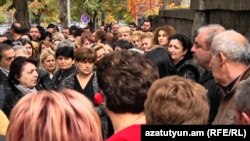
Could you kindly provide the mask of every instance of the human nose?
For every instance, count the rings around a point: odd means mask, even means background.
[[[33,72],[35,73],[33,74],[36,78],[37,77],[39,76],[37,70]]]
[[[195,52],[196,50],[196,48],[194,44],[191,49],[191,52]]]

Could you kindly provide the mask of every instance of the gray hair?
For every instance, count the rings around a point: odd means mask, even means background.
[[[16,54],[19,50],[21,52],[18,52],[22,54],[17,54],[19,55],[15,57],[21,56],[28,57],[28,55],[29,57],[28,52],[25,46],[21,45],[17,45],[13,46],[14,51]]]
[[[200,27],[197,31],[198,34],[202,32],[207,32],[207,36],[205,42],[207,50],[208,49],[210,49],[214,36],[221,32],[225,31],[225,29],[222,25],[218,24],[211,24],[207,25]]]
[[[235,100],[237,110],[241,111],[239,112],[244,112],[248,114],[250,117],[250,97],[249,93],[250,89],[250,78],[249,78],[245,80],[243,80],[240,82],[235,95],[236,95]]]
[[[75,49],[75,45],[69,40],[68,39],[60,41],[58,45],[57,44],[57,48],[64,47],[73,47],[71,48]]]
[[[227,31],[220,33],[214,37],[212,44],[211,50],[211,54],[212,53],[216,55],[220,53],[221,52],[225,54],[228,58],[228,59],[248,65],[250,64],[250,45],[248,40],[241,34],[233,30],[227,30]]]

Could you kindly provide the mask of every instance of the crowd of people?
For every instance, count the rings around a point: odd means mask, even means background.
[[[99,141],[103,140],[114,141],[126,140],[141,141],[141,125],[207,125],[250,124],[250,97],[248,93],[250,83],[250,45],[248,39],[238,32],[231,29],[225,29],[222,25],[216,24],[204,25],[197,30],[197,34],[193,43],[190,38],[181,33],[177,33],[173,25],[163,25],[153,30],[150,21],[145,20],[140,27],[132,23],[127,26],[122,26],[114,23],[110,29],[102,26],[94,31],[90,27],[82,28],[75,26],[65,28],[60,31],[56,25],[50,23],[47,27],[37,26],[32,26],[28,29],[23,29],[20,23],[14,22],[6,33],[0,36],[0,134],[6,136],[6,141],[19,141],[23,140],[36,141],[59,141],[78,140]]]

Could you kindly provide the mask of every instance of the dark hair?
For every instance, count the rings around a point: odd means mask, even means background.
[[[30,58],[34,60],[35,60],[37,56],[35,55],[37,54],[35,49],[34,48],[34,47],[31,41],[26,39],[22,39],[20,40],[23,46],[25,46],[25,44],[29,44],[31,46],[32,50],[32,54]]]
[[[74,49],[71,47],[63,46],[65,47],[59,47],[56,51],[56,55],[55,53],[56,57],[57,58],[59,58],[57,57],[62,56],[74,59]]]
[[[19,80],[18,80],[20,77],[23,70],[23,66],[28,63],[34,64],[35,66],[35,62],[32,60],[26,57],[18,56],[20,57],[16,57],[11,64],[9,73],[8,78],[8,82],[12,88],[14,85],[15,84],[19,84]]]
[[[162,78],[162,77],[176,74],[176,70],[174,66],[174,64],[171,58],[171,57],[168,52],[164,47],[158,47],[154,49],[146,54],[146,57],[150,58],[152,61],[157,67],[159,72],[160,78]]]
[[[97,58],[97,55],[95,50],[91,48],[88,48],[82,47],[80,48],[79,48],[76,50],[74,54],[74,58],[76,62],[83,62],[81,61],[86,62],[95,63]]]
[[[115,45],[115,47],[119,47],[123,49],[129,49],[133,48],[133,44],[127,41],[123,40],[118,40]]]
[[[192,51],[191,53],[192,44],[190,39],[184,35],[180,34],[172,34],[174,35],[170,35],[168,39],[169,42],[174,39],[176,39],[181,42],[184,51],[187,50],[187,53],[185,54],[183,59],[185,60],[186,59],[192,59],[193,55]]]
[[[0,37],[6,37],[7,39],[8,40],[4,40],[3,42],[0,42],[0,44],[5,44],[12,45],[11,37],[7,34],[4,34],[0,35]]]
[[[120,51],[115,51],[109,54],[97,62],[97,76],[100,86],[103,91],[106,98],[106,105],[109,110],[118,113],[139,113],[145,110],[143,105],[146,98],[148,90],[154,80],[158,79],[158,73],[156,68],[152,62],[139,53],[134,52],[126,50]]]
[[[4,51],[12,49],[12,46],[8,44],[4,43],[2,44],[0,44],[0,60],[1,60],[3,56],[2,55],[2,54]]]
[[[50,24],[52,23],[48,24],[47,29],[50,28],[52,28],[59,32],[59,28],[54,24]]]
[[[23,29],[21,24],[17,22],[14,22],[11,27],[11,28],[15,33],[22,34],[23,33]]]

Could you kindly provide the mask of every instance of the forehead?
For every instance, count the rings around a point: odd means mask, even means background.
[[[31,70],[36,69],[35,65],[31,63],[28,62],[24,64],[23,67],[23,71],[27,71]]]
[[[31,30],[29,31],[35,31],[39,32],[38,28],[34,27],[33,27],[29,29]]]
[[[145,25],[149,26],[150,24],[150,22],[144,22],[143,25]]]
[[[166,34],[166,31],[162,29],[163,30],[159,30],[158,33],[159,34]]]
[[[11,48],[12,49],[5,50],[2,52],[2,56],[5,57],[14,56],[15,54],[14,50]]]

